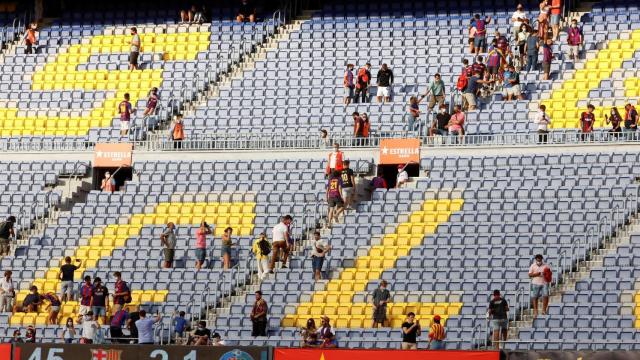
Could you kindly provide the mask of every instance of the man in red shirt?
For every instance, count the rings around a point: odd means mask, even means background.
[[[333,152],[329,154],[328,158],[328,162],[324,173],[328,176],[335,170],[342,171],[343,167],[344,154],[340,150],[339,144],[335,142]]]
[[[130,97],[129,93],[125,93],[123,101],[119,103],[118,107],[118,111],[120,115],[121,132],[120,133],[122,137],[128,134],[130,128],[130,124],[131,116],[134,111],[130,102]]]
[[[553,40],[554,42],[558,40],[559,33],[562,8],[562,0],[551,0],[551,13],[550,24],[552,27]]]
[[[121,279],[121,272],[117,271],[113,274],[116,280],[113,295],[114,307],[113,309],[114,313],[122,309],[124,305],[131,302],[131,291],[127,283]]]
[[[363,103],[368,102],[369,89],[371,77],[370,69],[372,64],[367,63],[358,70],[357,74],[355,96],[354,102],[357,103],[359,102],[359,98],[361,97],[361,102]]]
[[[582,113],[580,117],[581,139],[581,141],[593,140],[592,133],[595,122],[595,116],[594,112],[595,108],[592,104],[588,104],[587,111]]]

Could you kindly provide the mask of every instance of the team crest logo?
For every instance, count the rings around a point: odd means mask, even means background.
[[[121,356],[122,350],[118,350],[110,349],[107,350],[103,349],[91,349],[92,356],[92,360],[120,360]]]
[[[237,349],[235,349],[226,353],[219,358],[219,360],[254,360],[252,356],[247,353]]]

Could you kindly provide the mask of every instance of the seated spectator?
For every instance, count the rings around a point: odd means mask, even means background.
[[[521,94],[519,73],[518,73],[513,65],[509,65],[503,75],[504,80],[503,87],[503,96],[507,101],[511,101],[514,97],[518,100],[524,100]]]
[[[405,168],[406,167],[402,165],[398,165],[398,173],[396,183],[396,188],[401,188],[405,186],[409,179],[408,173],[406,172]]]
[[[419,128],[420,121],[420,117],[421,113],[419,109],[419,104],[426,95],[422,95],[419,99],[415,96],[411,96],[409,101],[409,105],[407,109],[407,131],[412,132],[416,131],[416,124]]]
[[[580,55],[580,49],[584,44],[584,36],[582,28],[578,26],[576,19],[573,19],[569,28],[567,32],[568,33],[567,40],[569,47],[569,58],[575,62],[579,59]]]
[[[193,332],[189,340],[188,345],[192,345],[199,346],[208,345],[211,338],[211,331],[206,328],[206,321],[199,321],[197,328]]]
[[[319,344],[317,340],[317,330],[314,318],[310,318],[307,322],[305,327],[301,328],[300,331],[302,339],[301,347],[315,347]]]
[[[605,113],[605,120],[607,124],[611,124],[612,128],[607,132],[613,136],[617,139],[622,132],[622,124],[623,120],[617,108],[614,106],[611,110],[611,118]]]
[[[33,325],[29,325],[27,328],[25,336],[25,343],[35,343],[36,341],[36,330],[34,326]]]
[[[430,112],[435,108],[436,102],[439,106],[444,104],[446,94],[445,89],[445,85],[441,78],[441,76],[438,72],[434,76],[434,80],[430,83],[426,93],[422,97],[429,95],[429,99],[428,108]]]
[[[447,105],[443,103],[440,107],[439,111],[429,130],[429,136],[433,136],[437,135],[446,136],[448,135],[448,126],[451,115],[447,111]]]
[[[31,286],[29,289],[30,293],[26,295],[22,303],[22,306],[14,305],[14,312],[39,312],[39,307],[42,303],[42,296],[38,292],[37,286]]]
[[[331,330],[330,320],[327,316],[323,316],[321,322],[321,327],[319,328],[317,333],[321,342],[320,348],[333,348],[337,347],[337,341],[335,335]]]
[[[21,331],[19,329],[15,329],[17,330],[14,330],[12,337],[8,342],[13,344],[14,343],[24,343],[24,341],[21,335]]]
[[[194,15],[191,11],[182,9],[180,12],[180,23],[190,23],[193,21],[193,17]]]
[[[387,183],[383,176],[383,171],[382,169],[378,169],[377,176],[373,178],[370,182],[370,187],[372,190],[379,189],[387,189],[388,187]]]
[[[460,141],[462,141],[464,136],[464,128],[465,114],[461,110],[460,105],[455,105],[453,113],[450,118],[448,125],[448,130],[450,135],[458,136]]]
[[[592,104],[587,104],[587,111],[582,113],[579,120],[581,131],[581,141],[588,141],[593,140],[593,128],[596,121],[594,112],[595,108]]]
[[[536,115],[535,122],[537,124],[538,142],[541,143],[547,143],[548,139],[548,134],[549,132],[548,127],[551,122],[550,117],[546,113],[546,107],[544,104],[540,104],[538,114]]]
[[[227,346],[226,341],[225,341],[221,339],[221,335],[218,333],[214,333],[212,336],[211,346]]]
[[[236,17],[237,22],[243,23],[247,21],[252,23],[256,21],[256,9],[251,0],[242,0]]]

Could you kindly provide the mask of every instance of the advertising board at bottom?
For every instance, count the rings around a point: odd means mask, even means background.
[[[363,350],[356,349],[352,350],[342,349],[288,349],[276,348],[274,351],[274,360],[393,360],[397,359],[408,360],[500,360],[500,353],[492,351],[433,351],[421,350],[413,351],[391,350]]]
[[[506,360],[640,360],[640,352],[635,351],[520,351],[506,352]]]

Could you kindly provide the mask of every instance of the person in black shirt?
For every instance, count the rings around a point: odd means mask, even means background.
[[[61,282],[61,296],[62,302],[66,302],[67,300],[72,301],[74,300],[74,295],[73,291],[74,285],[74,273],[79,267],[71,264],[71,257],[67,256],[65,259],[65,264],[61,266],[59,275],[59,279]],[[76,259],[77,264],[78,263],[82,262],[78,259]]]
[[[343,198],[345,205],[345,210],[351,209],[351,205],[354,195],[355,187],[355,183],[354,174],[353,170],[349,168],[350,164],[350,160],[343,160],[343,169],[341,172],[342,186],[342,190]]]
[[[405,321],[402,325],[402,339],[401,350],[417,350],[417,337],[421,335],[421,328],[418,320],[415,320],[415,314],[412,312],[408,313]]]
[[[493,295],[493,299],[490,301],[488,309],[488,316],[492,317],[493,337],[495,348],[498,350],[500,346],[499,341],[506,341],[508,329],[508,315],[509,307],[507,302],[502,298],[499,290],[494,290]]]
[[[447,105],[445,104],[440,105],[439,111],[434,122],[429,130],[429,136],[433,136],[437,135],[448,136],[448,123],[451,117],[451,116],[447,111]]]
[[[196,329],[193,333],[189,340],[189,345],[208,345],[211,338],[211,332],[206,326],[206,321],[200,321]]]
[[[91,305],[93,314],[96,321],[102,316],[103,324],[107,324],[108,303],[107,301],[109,293],[107,288],[103,285],[100,278],[96,277],[94,280],[94,287],[92,293],[92,301]]]
[[[377,94],[377,101],[382,103],[383,97],[385,102],[390,102],[390,87],[392,84],[394,79],[393,72],[388,67],[385,62],[381,67],[377,74],[377,87],[378,85]]]
[[[20,310],[24,312],[38,312],[38,308],[42,303],[42,296],[38,292],[37,286],[30,286],[30,292],[23,300],[21,309],[16,307],[16,310]]]
[[[256,10],[250,0],[242,0],[239,9],[236,20],[241,23],[247,21],[252,22],[252,23],[256,21]]]

